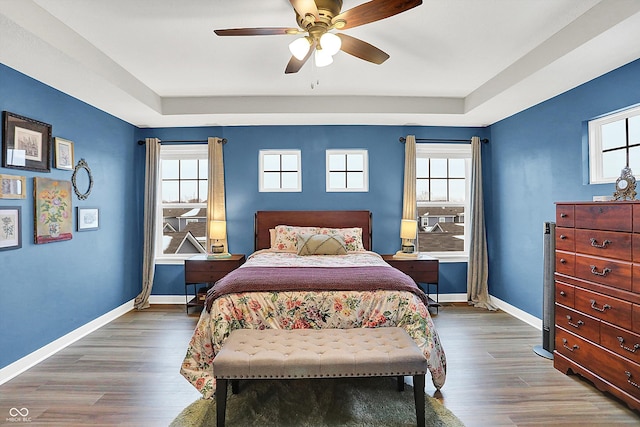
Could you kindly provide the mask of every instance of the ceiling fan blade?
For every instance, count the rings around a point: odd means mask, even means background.
[[[336,34],[342,41],[341,50],[356,57],[379,65],[388,59],[389,55],[375,46],[361,40],[345,34]]]
[[[337,15],[332,20],[333,24],[341,20],[347,23],[342,27],[335,27],[341,29],[349,29],[379,20],[387,18],[406,11],[422,4],[422,0],[371,0]]]
[[[248,28],[226,29],[222,29],[214,30],[215,34],[219,36],[245,36],[268,35],[284,35],[297,34],[301,32],[298,28],[294,28],[263,27],[265,28]]]
[[[304,17],[309,13],[319,19],[319,15],[318,10],[316,4],[314,0],[289,0],[292,6],[298,14],[299,16]]]
[[[308,51],[306,55],[302,60],[298,60],[295,56],[292,56],[290,60],[285,69],[285,74],[297,73],[308,60],[315,51],[316,46],[316,42],[313,42]]]

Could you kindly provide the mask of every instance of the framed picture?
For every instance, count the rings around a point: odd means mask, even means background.
[[[84,231],[97,230],[99,227],[99,208],[79,207],[77,209],[77,231]]]
[[[7,199],[22,199],[26,198],[26,177],[22,176],[8,175],[4,174],[0,174],[0,198]]]
[[[54,167],[58,169],[74,170],[74,153],[73,142],[62,138],[56,137],[54,139]]]
[[[2,167],[44,172],[50,172],[51,140],[51,133],[52,129],[51,125],[11,113],[7,111],[3,111],[3,134]]]
[[[35,211],[34,218],[34,239],[36,244],[41,244],[72,239],[72,217],[71,190],[71,181],[66,181],[35,177],[34,180],[34,207]]]
[[[22,244],[21,237],[22,233],[21,222],[21,206],[4,206],[0,208],[0,251],[16,249],[21,248]]]

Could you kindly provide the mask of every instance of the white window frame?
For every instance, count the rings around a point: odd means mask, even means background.
[[[301,150],[291,150],[269,149],[267,150],[259,150],[259,192],[302,192],[301,163]],[[265,188],[264,183],[264,155],[295,155],[297,159],[297,184],[295,188]],[[272,170],[267,172],[273,172]]]
[[[428,254],[437,258],[442,262],[468,262],[469,255],[470,233],[470,228],[467,219],[470,217],[466,214],[470,211],[470,192],[471,162],[472,148],[470,144],[462,144],[456,143],[446,144],[434,144],[418,143],[416,146],[416,159],[421,158],[461,158],[465,159],[465,198],[464,209],[465,215],[464,232],[464,251],[446,251],[442,252],[430,251],[426,251],[422,248],[418,247],[418,251]],[[460,203],[442,202],[425,202],[417,201],[419,207],[432,206],[460,206]]]
[[[597,184],[614,183],[620,175],[618,172],[615,176],[604,176],[603,166],[602,145],[602,127],[607,124],[617,121],[640,115],[640,107],[636,107],[595,119],[588,122],[589,158],[589,180],[590,184]],[[620,165],[620,172],[625,165]],[[640,179],[637,171],[635,177]]]
[[[157,189],[156,226],[155,249],[155,264],[183,264],[185,260],[196,254],[166,254],[162,253],[163,243],[163,208],[202,208],[207,209],[207,203],[184,203],[162,204],[162,160],[169,160],[208,159],[208,146],[205,144],[184,144],[180,145],[161,145]]]
[[[369,192],[368,163],[368,150],[362,149],[332,149],[330,150],[326,150],[325,162],[326,168],[326,192]],[[351,155],[363,155],[363,168],[362,173],[363,183],[362,187],[349,188],[345,187],[332,187],[330,177],[330,163],[329,158],[333,155],[342,155],[346,156]],[[345,173],[349,173],[349,169],[346,169]],[[354,172],[360,172],[359,170]]]

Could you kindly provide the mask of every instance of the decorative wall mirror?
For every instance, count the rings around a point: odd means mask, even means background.
[[[80,159],[75,167],[74,172],[72,176],[72,182],[75,194],[76,194],[79,200],[83,200],[87,199],[91,192],[93,185],[93,179],[90,168],[84,159]]]

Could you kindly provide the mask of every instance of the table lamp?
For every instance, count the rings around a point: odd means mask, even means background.
[[[413,242],[416,238],[417,232],[417,220],[410,220],[402,219],[401,222],[400,236],[403,240],[401,249],[403,253],[414,253],[415,247]]]
[[[226,221],[216,220],[210,221],[209,234],[209,238],[215,241],[211,248],[211,252],[214,254],[220,254],[224,253],[224,245],[219,241],[225,239],[226,235]]]

